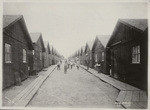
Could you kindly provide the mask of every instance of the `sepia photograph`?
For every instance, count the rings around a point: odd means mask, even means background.
[[[33,1],[29,2],[25,1],[19,2],[3,2],[2,25],[2,87],[2,107],[21,107],[60,108],[93,108],[124,109],[148,109],[148,21],[148,1],[144,0],[131,2],[128,0],[123,1],[125,2],[110,0],[115,2],[93,0],[79,0],[75,1],[71,0],[55,0],[57,1],[49,0],[44,1]]]

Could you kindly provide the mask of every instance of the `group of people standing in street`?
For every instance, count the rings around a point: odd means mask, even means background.
[[[67,73],[67,69],[71,68],[71,69],[76,65],[77,69],[79,69],[79,64],[77,62],[75,65],[75,63],[65,60],[64,63],[64,73],[66,74]],[[60,69],[62,62],[63,61],[58,61],[57,66],[57,70],[61,70]]]
[[[80,66],[80,63],[78,62],[75,63],[70,61],[65,60],[64,63],[64,73],[66,74],[68,69],[70,68],[71,70],[75,65],[78,70]],[[97,68],[98,73],[100,73],[100,70],[101,64],[99,60],[95,65],[96,70]],[[61,59],[59,62],[58,60],[57,66],[57,70],[61,70],[60,69],[62,63]],[[89,68],[89,63],[87,63],[87,71]]]

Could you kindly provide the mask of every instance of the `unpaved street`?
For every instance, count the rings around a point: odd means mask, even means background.
[[[57,69],[50,75],[40,88],[37,93],[34,97],[30,102],[28,106],[31,107],[91,107],[110,108],[116,108],[115,104],[115,100],[119,92],[118,90],[108,84],[104,82],[103,82],[94,76],[90,74],[84,70],[80,68],[78,71],[75,66],[74,68],[68,70],[67,74],[64,74],[63,64],[61,67],[61,70],[57,70]]]

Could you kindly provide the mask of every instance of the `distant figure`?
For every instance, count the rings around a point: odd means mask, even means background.
[[[60,60],[57,64],[57,70],[60,70]]]
[[[79,69],[80,64],[78,60],[76,65],[77,69]]]
[[[70,67],[70,63],[68,61],[68,70]]]
[[[89,61],[86,61],[87,69],[88,71],[89,69]]]
[[[72,70],[73,63],[71,61],[70,65]]]
[[[100,60],[96,63],[95,67],[97,70],[99,74],[100,72],[100,66],[101,68]]]
[[[65,61],[64,68],[64,73],[66,74],[67,73],[68,65],[67,61]]]

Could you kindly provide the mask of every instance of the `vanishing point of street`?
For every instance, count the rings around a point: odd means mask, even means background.
[[[71,69],[72,68],[68,69],[67,74],[64,74],[63,64],[62,66],[61,64],[61,69],[59,70],[55,69],[52,73],[46,80],[39,89],[38,91],[31,101],[29,102],[28,107],[91,107],[112,108],[116,108],[115,101],[115,100],[118,95],[119,91],[110,85],[102,81],[96,77],[89,73],[85,70],[81,68],[79,68],[79,71],[75,66]]]

